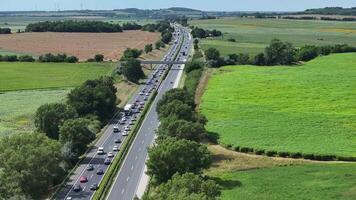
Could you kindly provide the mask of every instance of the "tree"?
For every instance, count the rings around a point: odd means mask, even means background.
[[[121,59],[119,60],[124,61],[134,58],[134,59],[139,58],[142,53],[142,50],[128,48],[128,49],[125,50]]]
[[[171,41],[173,36],[172,37],[172,33],[168,32],[164,32],[163,34],[162,32],[162,39],[161,39],[163,43],[167,44]]]
[[[175,137],[179,139],[185,139],[189,140],[198,141],[197,142],[202,139],[206,131],[203,125],[199,123],[195,122],[185,121],[187,120],[181,120],[174,117],[168,117],[170,118],[165,118],[162,120],[158,130],[158,135],[161,136],[166,136]]]
[[[170,102],[161,106],[158,111],[158,114],[161,119],[164,118],[176,116],[178,119],[182,119],[190,121],[193,121],[194,119],[194,113],[192,110],[191,106],[188,105],[179,100],[174,100]]]
[[[214,182],[216,181],[210,180],[206,180],[199,176],[192,173],[186,173],[181,175],[177,173],[173,176],[171,180],[156,187],[153,187],[151,192],[144,194],[143,200],[203,200],[216,200],[219,195],[221,194],[219,185]]]
[[[186,63],[185,69],[184,67],[186,73],[188,73],[194,70],[198,69],[202,69],[204,65],[205,64],[201,62],[196,60],[192,60],[194,61],[188,63],[187,65]]]
[[[205,55],[208,61],[209,60],[218,60],[220,56],[220,52],[216,49],[214,48],[210,48],[205,51]]]
[[[190,106],[192,110],[193,108],[194,110],[195,104],[194,99],[192,95],[188,93],[185,89],[175,88],[177,89],[172,89],[166,92],[158,102],[157,105],[157,112],[159,112],[160,108],[161,107],[175,100],[179,100],[184,103]]]
[[[313,59],[317,57],[319,53],[318,54],[319,50],[318,47],[311,45],[307,45],[302,47],[301,47],[298,52],[297,56],[299,61],[308,61]]]
[[[100,121],[105,121],[111,118],[116,110],[116,105],[117,99],[116,94],[117,90],[114,86],[113,77],[103,77],[93,80],[89,80],[84,83],[79,87],[74,88],[68,95],[68,104],[72,106],[76,110],[79,115],[83,117],[89,115],[94,115],[98,116]]]
[[[249,56],[250,55],[241,53],[237,56],[236,63],[236,64],[245,65],[245,64],[249,64]]]
[[[135,59],[128,59],[124,64],[123,62],[122,69],[122,74],[130,81],[137,83],[139,80],[140,79],[145,77],[145,75],[142,69],[141,65],[139,61]]]
[[[51,104],[45,104],[39,107],[36,112],[35,117],[35,125],[37,129],[37,131],[41,132],[46,133],[47,136],[52,139],[58,139],[59,137],[59,127],[63,124],[65,120],[74,118],[77,115],[75,109],[65,104],[61,103],[53,103]]]
[[[103,62],[104,60],[104,55],[100,54],[96,54],[94,57],[94,60],[97,62]]]
[[[75,56],[68,56],[64,61],[68,63],[75,63],[79,61],[79,59]]]
[[[153,51],[153,45],[152,44],[149,44],[145,45],[145,46],[144,50],[146,54]]]
[[[5,137],[0,139],[0,164],[1,168],[0,173],[0,199],[9,199],[13,196],[18,195],[18,197],[23,196],[30,196],[31,198],[38,199],[43,198],[43,194],[47,194],[49,187],[59,183],[63,179],[64,172],[60,165],[63,160],[62,159],[60,149],[60,144],[56,141],[50,139],[41,133],[20,133]]]
[[[65,123],[61,126],[60,131],[60,141],[62,144],[71,143],[72,151],[75,155],[79,156],[85,152],[87,148],[88,144],[89,144],[95,139],[96,135],[89,129],[90,121],[90,120],[82,118],[77,118],[79,119],[73,119],[65,121]]]
[[[193,43],[198,45],[199,44],[199,40],[198,39],[194,39]]]
[[[157,49],[164,48],[165,46],[165,44],[160,40],[156,42],[155,45],[156,50]]]
[[[22,55],[18,57],[18,60],[21,62],[34,62],[35,60],[32,56],[28,55]]]
[[[270,44],[265,50],[266,64],[271,65],[289,65],[295,62],[295,48],[289,43],[288,42],[284,43],[277,39],[273,39]]]
[[[264,53],[260,53],[258,54],[254,57],[253,64],[255,65],[262,66],[266,64],[266,62],[265,58]]]
[[[155,182],[159,184],[167,181],[176,173],[183,174],[187,172],[200,173],[204,169],[208,168],[211,163],[211,156],[209,151],[206,146],[201,145],[195,142],[183,139],[178,140],[175,138],[168,138],[161,139],[157,141],[157,145],[152,147],[148,149],[149,160],[147,162],[147,174],[154,178]]]

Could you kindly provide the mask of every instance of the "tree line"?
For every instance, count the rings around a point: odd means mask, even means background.
[[[42,62],[65,63],[75,63],[79,62],[79,59],[75,56],[68,56],[65,54],[56,54],[49,53],[41,55],[40,55],[38,59],[36,60],[33,56],[29,55],[0,55],[0,62],[33,62],[38,61],[44,63]],[[104,60],[104,55],[100,54],[96,54],[93,58],[89,58],[86,62],[103,62]]]
[[[35,122],[36,132],[15,134],[11,136],[7,136],[0,139],[0,199],[43,199],[50,188],[59,184],[87,149],[88,145],[96,138],[96,135],[104,124],[109,120],[116,110],[116,89],[113,85],[113,77],[101,77],[101,78],[87,81],[80,86],[74,89],[68,94],[66,102],[62,103],[58,103],[44,104],[37,109],[35,116]]]
[[[50,21],[31,23],[27,25],[25,31],[28,32],[104,32],[108,33],[117,32],[121,32],[123,31],[122,27],[118,24],[108,23],[109,22],[95,21],[79,21],[67,20],[65,21]]]
[[[11,34],[11,29],[9,28],[0,28],[0,34]]]
[[[226,65],[237,65],[235,64],[244,65],[249,64],[261,66],[265,65],[269,66],[278,65],[291,65],[296,64],[301,61],[308,61],[313,59],[319,56],[328,55],[332,53],[337,53],[356,52],[356,47],[353,47],[346,44],[327,45],[323,46],[306,45],[299,48],[295,48],[291,43],[287,42],[283,42],[277,39],[273,39],[267,47],[266,47],[264,52],[258,54],[252,58],[247,54],[242,53],[238,54],[230,54],[226,57],[221,57],[219,51],[215,48],[210,48],[205,50],[205,54],[207,61],[207,65],[211,67],[218,67]]]
[[[192,29],[191,33],[194,39],[195,38],[201,38],[199,39],[203,38],[212,37],[217,37],[222,36],[222,32],[218,30],[215,29],[211,30],[206,30],[201,28],[195,27],[191,27]]]

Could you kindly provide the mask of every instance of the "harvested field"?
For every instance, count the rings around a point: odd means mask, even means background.
[[[64,53],[77,56],[81,60],[85,60],[92,57],[96,54],[103,54],[106,60],[116,60],[121,57],[123,51],[127,48],[136,48],[143,49],[146,44],[153,43],[157,41],[160,37],[159,33],[155,33],[140,31],[125,31],[121,33],[55,33],[51,32],[39,33],[26,33],[6,35],[0,35],[0,49],[13,52],[25,52],[34,55],[40,55],[46,53]]]

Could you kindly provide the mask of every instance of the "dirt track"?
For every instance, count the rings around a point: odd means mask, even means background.
[[[81,60],[85,60],[94,56],[94,55],[99,53],[104,54],[106,60],[116,60],[121,57],[123,51],[127,48],[136,48],[143,49],[145,44],[154,43],[159,39],[159,34],[155,33],[140,31],[125,31],[121,33],[55,33],[51,32],[41,33],[25,33],[6,35],[0,35],[0,49],[17,52],[22,52],[36,55],[40,55],[46,53],[64,53],[77,56]]]

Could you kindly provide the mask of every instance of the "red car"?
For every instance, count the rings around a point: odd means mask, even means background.
[[[83,183],[87,182],[88,180],[86,176],[81,176],[80,178],[80,182]]]

